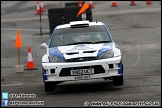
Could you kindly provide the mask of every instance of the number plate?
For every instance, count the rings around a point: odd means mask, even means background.
[[[90,77],[90,75],[78,75],[80,76],[75,76],[75,79],[78,80],[85,79],[89,79]]]
[[[94,69],[92,68],[88,69],[81,69],[75,70],[71,70],[71,75],[80,75],[89,74],[93,74],[94,73]]]

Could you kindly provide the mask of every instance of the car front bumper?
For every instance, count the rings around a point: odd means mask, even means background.
[[[64,81],[77,80],[87,79],[100,78],[105,78],[115,76],[119,76],[123,74],[123,69],[122,65],[121,56],[116,57],[107,59],[95,60],[91,61],[79,62],[74,62],[56,63],[42,63],[42,69],[43,81],[46,82]],[[70,70],[75,69],[75,68],[79,69],[90,68],[94,68],[95,73],[88,75],[80,76],[82,75],[72,75],[70,74]]]

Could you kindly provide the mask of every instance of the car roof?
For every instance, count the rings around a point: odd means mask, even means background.
[[[90,26],[100,25],[104,25],[103,22],[90,22],[87,20],[83,20],[85,21],[73,21],[68,24],[65,24],[59,25],[55,28],[57,29],[68,28],[74,25],[79,25],[86,24]]]

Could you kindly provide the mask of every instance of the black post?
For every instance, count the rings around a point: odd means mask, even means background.
[[[40,33],[42,37],[42,30],[41,17],[41,4],[39,5],[40,7]]]

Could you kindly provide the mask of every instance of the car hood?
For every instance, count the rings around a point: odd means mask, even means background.
[[[96,57],[103,53],[104,52],[108,50],[112,50],[112,45],[114,44],[110,43],[103,43],[99,44],[85,44],[73,45],[63,46],[59,46],[56,48],[51,48],[49,49],[49,53],[53,55],[56,55],[56,52],[58,57],[58,52],[62,53],[61,54],[60,56],[62,59],[61,55],[62,57],[62,54],[65,59],[69,59],[83,57]],[[56,50],[57,48],[57,52]],[[56,51],[53,51],[54,50]]]

